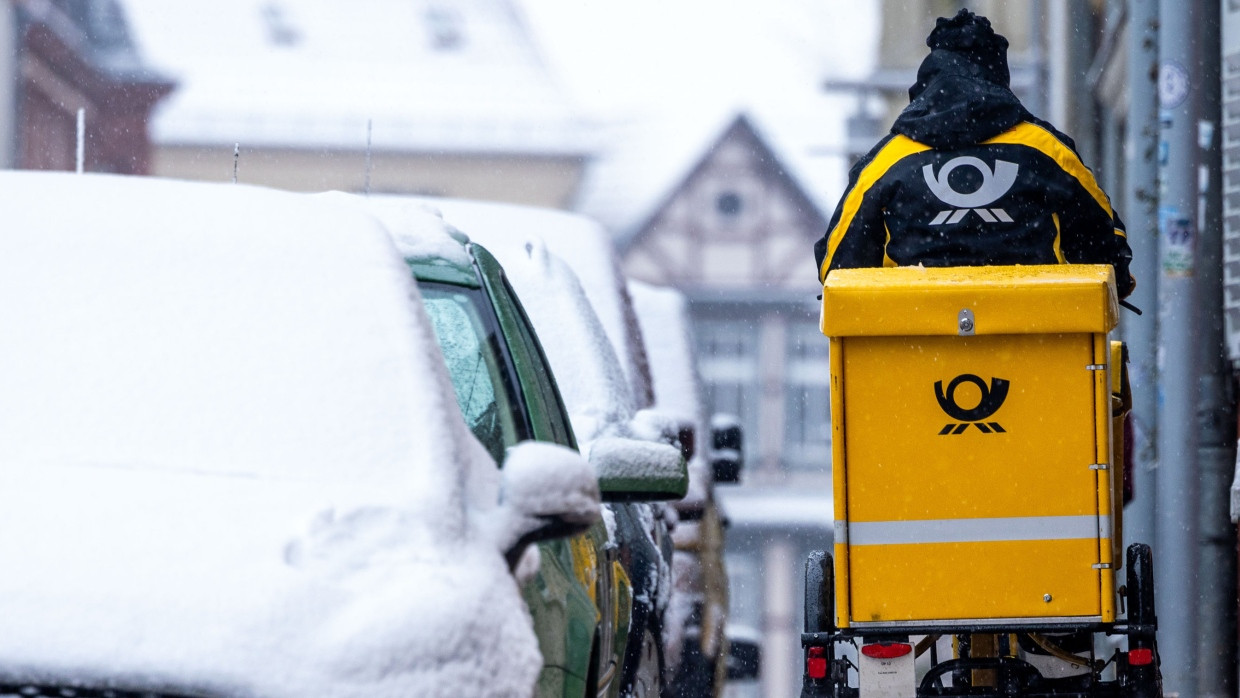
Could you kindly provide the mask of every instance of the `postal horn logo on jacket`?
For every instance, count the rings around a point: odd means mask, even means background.
[[[957,208],[942,211],[931,221],[930,225],[956,224],[965,218],[971,209],[987,223],[1005,222],[1010,223],[1014,221],[1002,208],[985,208],[1007,193],[1015,183],[1019,169],[1018,164],[1000,160],[996,161],[993,170],[981,159],[971,156],[959,156],[945,163],[936,176],[931,165],[925,165],[922,170],[925,181],[933,194],[945,203]],[[980,173],[982,180],[980,188],[967,194],[953,188],[949,180],[951,172],[960,167],[972,167]]]
[[[963,433],[971,423],[980,431],[986,434],[997,433],[1005,433],[1005,429],[996,421],[983,422],[996,412],[1003,405],[1008,393],[1010,381],[999,378],[992,378],[989,385],[981,378],[972,374],[961,374],[949,382],[945,392],[942,381],[935,381],[935,392],[939,405],[946,414],[961,423],[949,423],[940,430],[939,435],[951,434],[956,435]],[[956,402],[955,395],[956,390],[964,381],[975,385],[981,393],[980,401],[973,408],[963,408]]]

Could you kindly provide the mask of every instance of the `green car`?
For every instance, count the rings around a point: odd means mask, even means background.
[[[443,352],[463,415],[480,442],[501,462],[505,449],[527,439],[542,440],[576,448],[575,438],[558,389],[539,342],[499,263],[483,248],[454,231],[451,243],[423,238],[394,235],[415,276]],[[534,622],[544,662],[538,684],[538,696],[618,696],[632,608],[632,585],[620,560],[623,550],[607,524],[599,522],[583,535],[539,543],[540,566],[522,589]],[[616,439],[611,448],[595,448],[590,459],[599,476],[603,502],[631,502],[676,499],[687,489],[687,472],[677,448],[653,451],[646,441],[626,450],[626,439]],[[634,467],[634,452],[646,454],[645,461]],[[388,220],[389,229],[399,227],[399,221]]]

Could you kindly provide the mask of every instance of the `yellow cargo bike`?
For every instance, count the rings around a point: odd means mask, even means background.
[[[1139,543],[1122,550],[1122,423],[1128,402],[1123,348],[1108,336],[1119,320],[1113,270],[1104,264],[1000,267],[855,269],[833,271],[823,289],[821,328],[830,341],[835,529],[833,554],[815,552],[807,562],[804,697],[991,695],[1016,696],[1160,696],[1151,549]]]

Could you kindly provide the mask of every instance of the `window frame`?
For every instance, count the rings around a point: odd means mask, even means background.
[[[483,288],[440,281],[418,281],[419,287],[426,297],[426,290],[448,294],[457,294],[466,297],[479,319],[486,333],[486,337],[478,337],[480,344],[485,344],[498,361],[498,377],[500,385],[512,403],[509,408],[512,418],[512,434],[503,434],[505,449],[522,441],[534,438],[528,405],[519,380],[514,380],[517,376],[515,364],[503,335],[503,329],[487,294]]]

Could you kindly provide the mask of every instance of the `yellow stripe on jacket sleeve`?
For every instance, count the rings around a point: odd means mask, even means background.
[[[1098,184],[1092,173],[1072,150],[1052,133],[1041,126],[1028,122],[1023,122],[1006,131],[982,143],[987,144],[1009,144],[1024,145],[1036,149],[1054,160],[1059,167],[1077,180],[1109,217],[1115,218],[1109,199]],[[1122,231],[1116,230],[1116,234],[1123,236]]]
[[[859,210],[864,197],[871,187],[892,167],[903,158],[930,149],[930,146],[920,143],[902,135],[897,135],[888,142],[861,171],[856,183],[846,194],[836,226],[829,231],[827,249],[820,272],[820,281],[824,281],[834,255],[846,232],[850,227]]]

